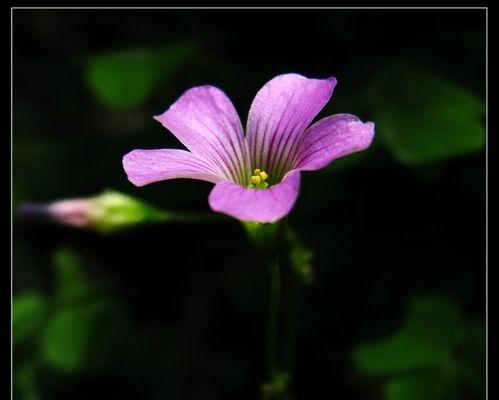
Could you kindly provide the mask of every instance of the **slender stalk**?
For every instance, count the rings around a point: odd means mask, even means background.
[[[170,222],[193,223],[206,223],[219,222],[224,220],[225,218],[221,216],[211,213],[188,213],[174,212],[176,213],[164,212],[163,220]],[[161,220],[157,222],[162,222]]]
[[[280,221],[273,224],[263,224],[251,222],[244,222],[243,225],[251,242],[260,253],[266,261],[265,263],[269,270],[269,306],[267,336],[267,345],[268,381],[262,384],[261,388],[264,400],[290,400],[289,387],[288,388],[290,378],[288,372],[281,370],[282,366],[279,361],[279,342],[278,338],[280,322],[282,284],[279,260],[279,253],[281,252],[285,221]]]
[[[284,353],[284,366],[288,373],[292,374],[294,367],[295,355],[297,336],[296,316],[298,303],[297,299],[298,291],[297,282],[293,276],[289,276],[286,285],[285,283],[286,291],[286,330],[287,334],[286,341],[286,345]]]
[[[277,258],[269,263],[270,283],[269,321],[268,322],[268,335],[267,342],[269,377],[272,380],[279,371],[279,368],[277,356],[277,338],[279,322],[279,317],[281,290],[281,281],[279,264]]]

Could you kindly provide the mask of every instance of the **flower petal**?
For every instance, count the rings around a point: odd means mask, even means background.
[[[297,171],[290,171],[281,182],[266,189],[252,189],[241,186],[229,181],[223,181],[219,183],[214,187],[209,196],[209,204],[214,211],[220,212],[241,220],[259,222],[274,222],[282,218],[288,214],[292,208],[298,195],[300,179],[300,173]]]
[[[315,170],[323,168],[335,159],[366,149],[370,145],[374,135],[374,123],[370,122],[363,123],[360,119],[355,116],[348,114],[336,114],[320,120],[311,126],[305,133],[302,141],[296,155],[296,159],[293,163],[292,167],[300,170]]]
[[[163,180],[179,178],[186,178],[203,180],[216,183],[224,179],[222,176],[218,175],[216,170],[206,163],[206,161],[187,151],[175,149],[166,149],[144,150],[137,149],[130,152],[123,157],[123,166],[130,182],[137,186],[143,186],[155,182]]]
[[[218,88],[211,86],[200,86],[188,90],[167,110],[162,115],[154,117],[165,127],[171,131],[192,153],[207,160],[220,174],[233,181],[246,182],[250,168],[249,163],[248,149],[244,136],[241,123],[236,111],[229,98]]]
[[[247,125],[247,137],[249,144],[253,168],[263,169],[273,177],[278,180],[279,171],[283,169],[282,165],[288,163],[288,155],[293,153],[299,139],[306,128],[329,100],[336,84],[336,79],[332,77],[328,79],[310,79],[297,74],[285,74],[274,78],[263,86],[256,96],[250,108]]]

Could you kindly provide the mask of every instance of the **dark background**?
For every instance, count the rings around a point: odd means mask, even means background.
[[[458,87],[483,104],[485,96],[485,10],[15,10],[13,20],[14,154],[14,209],[23,201],[42,202],[97,194],[110,187],[169,210],[209,212],[207,198],[211,184],[185,180],[169,181],[137,189],[127,181],[121,166],[122,155],[134,148],[181,147],[152,117],[164,111],[186,88],[207,83],[221,87],[233,101],[244,124],[253,96],[266,81],[281,73],[296,72],[312,77],[335,76],[339,82],[332,99],[320,116],[346,111],[378,124],[373,145],[361,155],[336,162],[323,171],[303,174],[301,194],[288,221],[314,252],[314,283],[302,290],[293,390],[296,398],[383,398],[382,388],[389,376],[365,377],[352,362],[352,351],[361,344],[376,341],[393,333],[401,326],[409,299],[419,295],[444,296],[459,305],[465,321],[485,321],[485,147],[464,144],[451,154],[454,136],[429,126],[430,138],[415,150],[415,158],[408,158],[383,132],[382,117],[393,115],[393,106],[381,106],[405,91],[406,83],[384,69],[401,62]],[[32,337],[14,347],[16,398],[87,399],[106,394],[109,398],[250,399],[259,398],[259,385],[266,379],[265,338],[268,289],[267,271],[236,220],[192,225],[174,224],[146,227],[108,236],[67,227],[26,221],[14,214],[14,297],[35,293],[51,304]],[[43,349],[54,331],[45,327],[56,312],[61,263],[83,265],[85,283],[111,303],[121,318],[113,326],[111,343],[99,343],[107,328],[99,321],[84,340],[85,352],[71,364]],[[117,50],[157,49],[163,46],[186,46],[188,55],[167,60],[169,74],[153,82],[154,90],[142,101],[131,104],[110,104],[101,99],[87,78],[93,59]],[[430,113],[426,108],[403,109],[410,132],[414,118],[431,124],[433,111],[463,127],[466,110],[443,106],[436,87]],[[418,157],[425,144],[445,149],[433,158]],[[463,387],[459,395],[466,399],[483,398],[483,392]],[[96,299],[84,296],[76,308]],[[432,97],[432,84],[420,92]],[[66,329],[85,330],[77,325]]]

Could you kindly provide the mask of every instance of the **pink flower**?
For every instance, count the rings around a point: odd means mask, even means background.
[[[209,196],[209,203],[212,209],[244,221],[265,222],[274,222],[289,214],[299,193],[300,171],[320,170],[337,158],[365,149],[370,145],[374,135],[374,122],[364,123],[355,116],[347,114],[337,114],[324,118],[309,126],[312,121],[330,99],[336,84],[336,78],[320,79],[310,79],[297,74],[284,74],[276,77],[264,85],[257,94],[250,108],[245,135],[238,114],[228,97],[218,88],[211,86],[202,86],[189,89],[164,114],[154,117],[173,133],[189,150],[172,149],[134,150],[124,156],[122,163],[129,180],[137,186],[169,179],[182,178],[205,180],[216,184]]]

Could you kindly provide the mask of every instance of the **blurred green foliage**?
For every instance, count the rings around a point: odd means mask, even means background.
[[[28,293],[22,295],[16,296],[13,302],[13,316],[12,321],[13,339],[12,337],[14,348],[15,348],[21,343],[29,338],[36,333],[46,318],[47,308],[47,299],[42,294],[36,293]]]
[[[86,66],[85,77],[89,88],[101,103],[114,109],[124,109],[139,106],[149,98],[165,82],[174,78],[174,75],[194,52],[195,48],[192,43],[174,43],[169,45],[153,48],[131,48],[102,54],[89,59]]]
[[[469,91],[458,84],[412,65],[395,63],[382,68],[374,78],[369,93],[369,102],[373,112],[373,119],[376,124],[376,132],[392,154],[399,162],[412,166],[417,166],[472,152],[483,148],[485,140],[484,118],[485,112],[485,104]]]
[[[432,366],[447,362],[452,351],[455,347],[459,338],[461,326],[461,317],[457,305],[451,300],[443,298],[424,298],[416,298],[410,303],[405,324],[396,334],[380,342],[359,348],[356,353],[356,362],[360,371],[365,374],[386,374],[409,370],[427,366]]]
[[[36,366],[32,363],[27,363],[15,369],[14,383],[15,387],[15,397],[24,400],[38,400],[42,399],[41,395],[37,387],[36,382],[37,379],[36,374]]]
[[[263,384],[261,387],[261,389],[263,396],[263,400],[282,399],[288,398],[287,396],[289,385],[290,377],[287,373],[277,373],[271,382]]]
[[[463,394],[460,390],[460,386],[456,385],[455,378],[447,374],[440,370],[424,372],[410,377],[405,377],[395,378],[387,382],[384,391],[384,398],[388,400],[423,400],[457,400],[465,398]]]
[[[120,340],[126,331],[126,317],[120,304],[108,298],[100,298],[81,304],[64,306],[57,310],[47,323],[42,340],[42,357],[45,363],[56,369],[73,373],[78,373],[101,370],[115,361],[116,352],[120,344]]]
[[[62,248],[53,254],[52,264],[55,285],[53,295],[47,296],[31,293],[17,295],[14,299],[13,317],[14,343],[17,352],[24,355],[16,360],[16,369],[15,388],[21,399],[39,399],[37,376],[38,371],[47,367],[59,372],[67,374],[98,372],[115,362],[119,351],[122,351],[123,339],[129,330],[127,313],[123,304],[107,294],[104,288],[97,286],[88,279],[84,263],[76,252],[67,248]],[[35,349],[26,352],[28,348]]]
[[[121,305],[88,279],[84,263],[76,252],[67,249],[61,249],[54,254],[53,258],[54,278],[55,282],[54,305],[51,316],[46,323],[41,342],[41,356],[45,363],[56,369],[68,372],[85,372],[99,370],[109,365],[113,361],[117,347],[120,343],[120,338],[126,329],[126,316]]]
[[[408,307],[406,320],[402,327],[394,334],[377,342],[363,345],[355,349],[353,356],[357,370],[362,374],[368,376],[379,376],[387,378],[384,390],[386,400],[426,399],[435,400],[462,398],[470,389],[477,396],[482,395],[483,377],[482,364],[470,361],[463,350],[473,343],[473,351],[477,359],[483,361],[485,331],[482,325],[465,320],[458,305],[453,299],[440,296],[419,296],[412,299]]]
[[[88,278],[84,263],[77,253],[67,248],[63,248],[56,251],[52,256],[51,264],[52,264],[54,284],[55,288],[54,292],[55,302],[62,305],[85,300],[97,291],[95,286]]]
[[[481,398],[485,398],[486,392],[486,388],[484,383],[486,374],[486,334],[483,324],[475,321],[466,325],[466,331],[460,348],[462,361],[461,368],[461,376],[463,383],[469,387],[475,393],[479,394]]]

